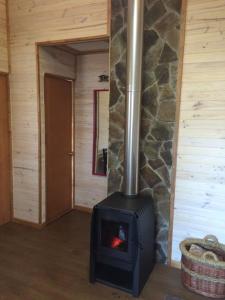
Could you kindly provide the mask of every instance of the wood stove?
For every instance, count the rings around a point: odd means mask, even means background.
[[[144,0],[128,0],[128,7],[127,30],[127,73],[126,96],[126,123],[124,173],[124,194],[117,192],[105,199],[94,207],[92,219],[90,259],[90,281],[93,282],[97,281],[123,290],[131,293],[135,296],[139,295],[154,265],[154,247],[155,243],[154,234],[155,229],[154,222],[153,201],[149,197],[143,197],[138,194],[139,168],[139,145],[140,125],[141,103],[141,87],[143,32]]]
[[[139,196],[132,198],[126,196],[119,192],[116,192],[95,206],[93,211],[91,233],[90,270],[90,280],[93,284],[96,281],[127,291],[135,296],[139,295],[154,265],[154,230],[155,232],[153,205],[151,199]]]

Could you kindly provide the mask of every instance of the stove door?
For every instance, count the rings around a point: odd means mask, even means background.
[[[103,218],[101,220],[101,229],[100,227],[101,234],[101,238],[100,240],[101,246],[105,247],[109,249],[114,249],[118,251],[124,252],[128,253],[129,232],[129,224],[124,222],[117,221],[111,220],[107,220]]]
[[[133,256],[135,251],[135,246],[137,245],[136,240],[136,230],[135,226],[134,217],[131,215],[124,214],[120,212],[110,211],[104,210],[98,212],[98,242],[97,244],[98,252],[104,255],[109,256],[113,258],[117,258],[122,259],[128,261],[132,261]]]

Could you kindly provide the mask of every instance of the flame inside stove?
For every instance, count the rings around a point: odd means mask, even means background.
[[[118,248],[118,247],[124,243],[125,242],[121,239],[117,237],[113,237],[111,244],[111,247],[114,249]]]

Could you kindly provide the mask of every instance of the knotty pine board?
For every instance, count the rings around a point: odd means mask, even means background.
[[[0,0],[0,72],[4,72],[7,73],[8,71],[8,50],[7,31],[7,21],[6,4],[6,0]]]
[[[225,221],[224,217],[225,205],[225,111],[225,0],[188,0],[184,61],[179,132],[177,159],[177,168],[173,230],[172,261],[180,261],[179,242],[188,237],[203,237],[209,233],[217,236],[221,242],[225,242]]]
[[[10,44],[11,73],[10,78],[11,114],[12,136],[13,176],[13,189],[14,217],[19,219],[36,223],[40,221],[39,203],[41,196],[39,177],[39,152],[40,148],[39,133],[39,121],[38,90],[36,50],[35,43],[40,42],[85,38],[92,38],[98,36],[104,36],[108,35],[108,0],[48,0],[42,1],[36,0],[32,1],[28,0],[8,0],[9,12]]]

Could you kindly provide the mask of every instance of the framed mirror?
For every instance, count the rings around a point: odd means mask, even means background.
[[[93,142],[93,154],[92,175],[107,176],[107,166],[108,148],[109,126],[109,90],[104,89],[100,90],[94,90],[94,119]]]

